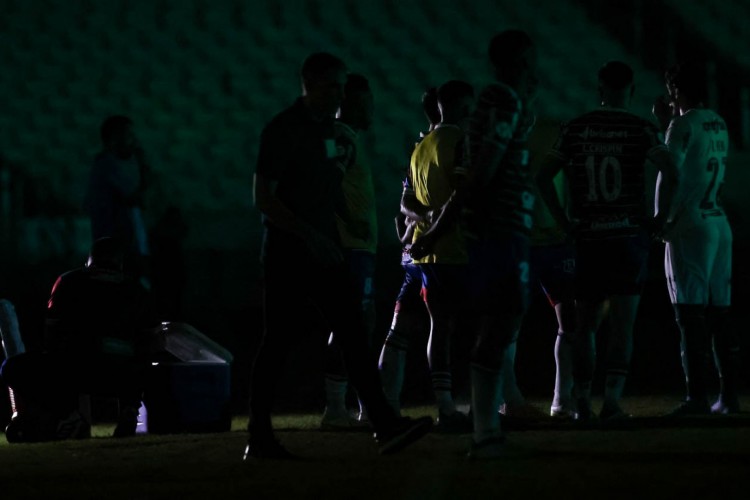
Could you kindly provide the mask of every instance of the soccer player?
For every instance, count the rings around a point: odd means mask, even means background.
[[[384,342],[379,361],[379,367],[384,391],[390,405],[400,414],[400,397],[404,379],[407,352],[410,334],[418,322],[418,309],[423,302],[420,298],[422,278],[418,266],[414,264],[410,251],[417,219],[421,220],[428,218],[428,211],[416,201],[418,214],[411,211],[403,204],[403,199],[413,199],[415,195],[408,173],[403,183],[401,211],[395,220],[397,235],[402,245],[402,266],[404,270],[404,280],[396,300],[391,326]],[[437,88],[431,87],[425,91],[422,97],[423,112],[428,121],[428,132],[420,132],[420,141],[440,124],[441,117],[437,101]],[[404,212],[411,213],[410,218]]]
[[[633,328],[646,268],[651,229],[658,231],[666,219],[676,179],[674,166],[655,126],[627,111],[635,89],[632,69],[623,62],[613,61],[604,65],[598,73],[601,107],[573,120],[562,127],[557,143],[548,156],[537,177],[539,191],[551,213],[568,233],[575,237],[576,253],[575,295],[576,299],[576,324],[573,359],[574,390],[579,421],[592,423],[591,386],[595,363],[594,337],[603,319],[608,301],[611,329],[607,352],[604,403],[599,416],[603,423],[615,423],[628,416],[619,406],[630,364]],[[656,218],[652,219],[645,206],[645,170],[647,160],[654,164],[662,176],[659,192],[659,206]],[[563,168],[567,169],[571,193],[571,213],[570,218],[561,205],[553,184],[553,178]]]
[[[460,214],[469,254],[468,277],[469,296],[477,322],[477,339],[471,354],[471,404],[473,415],[473,440],[468,456],[472,459],[498,458],[505,454],[505,438],[500,429],[499,407],[502,400],[503,366],[508,346],[514,342],[528,305],[529,259],[529,235],[532,225],[533,191],[528,162],[527,138],[535,120],[532,108],[538,82],[536,74],[536,48],[527,34],[518,30],[507,30],[498,34],[490,41],[488,53],[496,81],[483,89],[470,118],[463,157],[463,167],[456,169],[457,187],[426,234],[439,233],[444,225]],[[421,240],[415,240],[411,255],[421,251]]]
[[[433,425],[430,417],[418,419],[399,418],[388,404],[383,393],[375,364],[370,362],[361,305],[354,281],[344,259],[335,217],[343,202],[341,156],[336,146],[334,131],[334,117],[343,100],[347,69],[342,60],[328,53],[314,53],[306,59],[301,70],[303,95],[291,106],[272,119],[262,132],[254,181],[255,204],[262,213],[265,227],[263,247],[264,337],[253,368],[250,401],[249,438],[244,458],[290,459],[295,457],[275,439],[271,422],[271,413],[276,383],[282,372],[284,362],[297,334],[307,326],[306,321],[296,321],[295,304],[302,300],[312,300],[322,313],[343,353],[346,370],[354,387],[365,406],[382,454],[394,453],[424,435]]]
[[[370,168],[359,145],[359,132],[368,130],[372,122],[374,107],[373,95],[368,81],[363,75],[348,74],[344,96],[335,125],[336,145],[344,159],[341,165],[344,169],[342,184],[346,211],[346,220],[338,215],[337,224],[345,258],[355,282],[365,321],[367,342],[371,343],[375,327],[374,291],[373,284],[377,243],[377,222],[374,185]],[[345,406],[348,381],[339,345],[331,334],[326,355],[325,387],[326,391],[326,407],[321,423],[321,428],[331,430],[345,430],[366,425],[364,407],[360,404],[359,418],[353,418]]]
[[[707,88],[705,75],[694,64],[678,65],[666,73],[666,82],[673,112],[663,103],[654,107],[654,113],[666,131],[666,143],[681,178],[664,238],[666,242],[665,268],[669,293],[681,334],[682,356],[687,388],[687,399],[671,415],[706,414],[710,411],[719,414],[740,412],[737,390],[739,375],[739,337],[728,324],[731,289],[732,232],[721,204],[720,193],[725,174],[729,143],[726,123],[717,113],[705,107]],[[721,392],[715,404],[709,408],[706,381],[709,352],[712,335],[714,352],[721,380]]]
[[[471,427],[466,415],[458,411],[452,396],[452,373],[450,359],[450,342],[455,330],[456,318],[465,291],[464,278],[468,257],[462,232],[457,220],[445,225],[440,234],[430,231],[431,221],[422,219],[417,221],[413,239],[425,247],[423,252],[416,252],[413,245],[411,251],[414,262],[419,268],[422,280],[422,294],[430,316],[431,326],[428,347],[428,358],[433,389],[438,409],[438,418],[436,430],[447,432],[469,431]],[[412,211],[425,210],[435,213],[442,209],[455,190],[456,168],[460,164],[466,125],[473,106],[474,96],[473,88],[466,82],[452,80],[440,86],[437,92],[441,123],[416,146],[411,159],[410,176],[414,192],[414,197],[404,196],[404,202]],[[417,201],[421,207],[413,208]]]
[[[575,317],[574,288],[575,250],[572,241],[550,213],[544,203],[534,203],[533,226],[531,234],[530,264],[531,282],[538,283],[555,313],[558,325],[554,350],[556,369],[553,398],[549,413],[553,418],[570,419],[575,415],[572,393],[573,382],[570,337],[574,331]],[[514,371],[516,343],[512,343],[507,350],[507,358],[504,367],[504,404],[502,411],[505,423],[509,424],[514,420],[539,419],[543,414],[533,406],[527,403],[517,383]],[[559,124],[548,121],[535,126],[529,138],[530,166],[533,176],[538,172],[545,156],[556,140]],[[566,197],[562,172],[554,180],[559,195]]]

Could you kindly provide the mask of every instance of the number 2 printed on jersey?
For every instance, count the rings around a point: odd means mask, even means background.
[[[711,179],[704,195],[700,203],[700,209],[710,211],[721,207],[719,196],[723,185],[724,173],[726,166],[727,157],[723,156],[720,163],[716,157],[711,157],[708,162],[707,167],[707,171],[711,173]]]

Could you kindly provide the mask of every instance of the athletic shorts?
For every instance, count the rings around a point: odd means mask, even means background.
[[[421,271],[417,265],[409,262],[402,264],[405,273],[403,282],[396,301],[396,311],[412,311],[419,307],[424,308],[421,304],[422,301],[420,297],[422,286],[422,276]]]
[[[636,236],[598,240],[580,240],[576,244],[575,298],[586,300],[603,300],[612,295],[640,295],[646,277],[649,246],[649,238],[645,233]]]
[[[509,233],[503,238],[473,241],[469,245],[469,263],[467,271],[467,297],[473,310],[479,314],[522,316],[526,311],[530,302],[529,283],[530,278],[529,251],[529,237],[516,233]]]
[[[418,264],[422,278],[422,297],[425,302],[440,307],[448,307],[455,308],[464,300],[466,287],[465,281],[466,277],[466,266],[457,264]]]
[[[558,245],[532,246],[530,252],[532,282],[538,281],[549,302],[553,306],[566,301],[574,300],[575,256],[575,247],[569,244],[560,244]]]
[[[666,244],[665,255],[665,270],[671,303],[705,305],[711,304],[722,307],[729,306],[731,301],[732,235],[731,229],[725,217],[714,217],[704,223],[673,236]]]

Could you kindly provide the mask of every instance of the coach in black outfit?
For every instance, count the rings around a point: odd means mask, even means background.
[[[251,383],[249,437],[244,458],[295,458],[274,437],[270,418],[276,383],[281,373],[289,348],[300,329],[294,324],[295,308],[305,299],[311,299],[322,313],[342,349],[349,378],[367,409],[381,453],[394,453],[419,438],[430,429],[432,422],[429,417],[420,419],[398,418],[385,400],[375,363],[368,355],[363,319],[354,283],[344,262],[336,224],[336,212],[345,219],[341,182],[343,175],[335,142],[333,120],[344,96],[347,69],[342,61],[329,53],[316,53],[306,58],[301,71],[303,94],[293,105],[276,116],[262,132],[254,181],[255,204],[262,213],[265,227],[262,255],[263,277],[264,339],[254,365]]]

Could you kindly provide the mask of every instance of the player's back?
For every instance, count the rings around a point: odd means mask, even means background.
[[[653,148],[664,147],[657,130],[652,124],[623,109],[604,107],[578,117],[564,126],[560,139],[553,152],[569,160],[568,174],[571,190],[572,216],[579,221],[579,236],[586,239],[602,239],[636,235],[641,231],[646,217],[645,189],[645,168],[646,158]]]
[[[673,159],[678,167],[679,175],[679,184],[675,201],[674,219],[683,227],[699,223],[713,217],[724,216],[719,197],[725,174],[729,142],[726,124],[718,114],[708,109],[692,109],[673,120],[667,132],[667,142]]]

